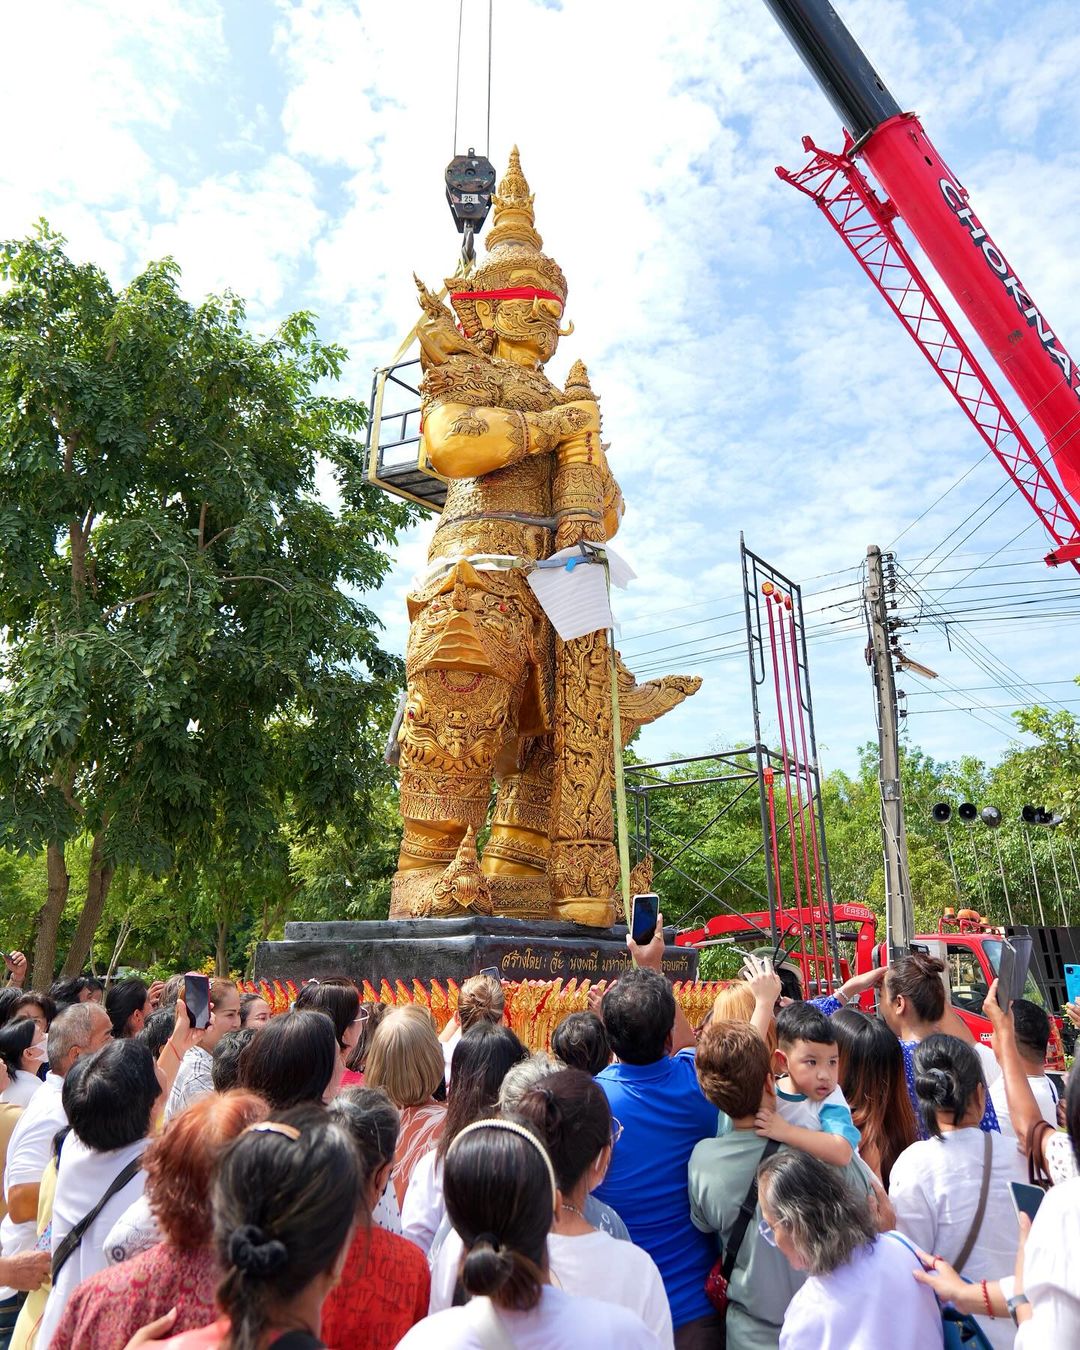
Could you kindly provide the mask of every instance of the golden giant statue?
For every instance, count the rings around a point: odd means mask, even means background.
[[[639,685],[610,651],[605,630],[565,642],[557,638],[525,577],[536,562],[569,545],[606,542],[617,530],[623,502],[601,442],[599,408],[583,364],[575,362],[565,388],[554,386],[543,370],[558,346],[568,286],[558,264],[542,252],[529,189],[515,148],[497,194],[485,261],[467,278],[446,281],[457,320],[421,285],[422,435],[431,464],[448,482],[446,503],[430,547],[427,568],[409,593],[408,689],[399,738],[403,837],[392,893],[392,918],[492,914],[532,919],[557,917],[602,927],[613,922],[619,878],[613,814],[613,678],[617,682],[622,740],[699,688],[697,678],[671,677]],[[490,835],[479,860],[476,840],[491,814]]]

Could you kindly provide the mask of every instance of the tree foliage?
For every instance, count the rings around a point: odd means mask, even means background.
[[[356,845],[367,838],[388,779],[377,750],[401,679],[400,663],[379,647],[376,619],[356,597],[379,584],[407,510],[363,482],[363,404],[324,392],[340,375],[346,353],[317,339],[311,315],[294,314],[268,339],[248,332],[242,302],[232,295],[191,306],[180,294],[177,266],[166,258],[116,292],[99,268],[71,261],[60,238],[43,225],[32,238],[0,245],[0,569],[0,845],[23,854],[47,853],[48,886],[35,914],[34,980],[49,980],[68,895],[68,841],[88,839],[88,878],[65,969],[80,968],[105,909],[116,868],[144,878],[172,876],[175,902],[210,907],[226,926],[259,890],[274,889],[290,871],[292,844],[314,847],[330,829]]]

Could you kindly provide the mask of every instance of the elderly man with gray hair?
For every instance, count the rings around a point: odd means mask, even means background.
[[[49,1071],[40,1090],[36,1092],[14,1128],[9,1143],[4,1174],[4,1190],[7,1212],[0,1226],[0,1252],[5,1259],[33,1249],[37,1235],[38,1194],[42,1177],[52,1156],[54,1138],[68,1123],[62,1100],[63,1079],[81,1056],[95,1052],[111,1038],[111,1019],[100,1004],[89,1002],[71,1005],[60,1012],[50,1025],[47,1044]],[[0,1312],[16,1311],[23,1296],[12,1288],[0,1289]]]

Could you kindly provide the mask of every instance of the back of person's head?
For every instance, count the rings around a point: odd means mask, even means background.
[[[522,1097],[517,1106],[515,1115],[533,1127],[544,1143],[555,1170],[558,1186],[564,1197],[571,1195],[586,1173],[612,1141],[612,1116],[606,1095],[589,1074],[581,1070],[568,1068],[551,1074]]]
[[[262,1097],[248,1091],[206,1093],[172,1118],[143,1155],[147,1199],[165,1239],[181,1249],[206,1246],[212,1239],[211,1190],[213,1175],[224,1149],[249,1126],[268,1117],[268,1106]]]
[[[100,1153],[128,1146],[145,1137],[150,1129],[153,1109],[161,1092],[153,1058],[147,1046],[132,1038],[111,1041],[93,1054],[80,1057],[65,1076],[62,1097],[63,1107],[73,1131],[87,1147]]]
[[[985,1089],[985,1081],[980,1060],[973,1047],[950,1035],[934,1034],[919,1042],[914,1051],[914,1080],[916,1094],[922,1109],[927,1128],[933,1137],[941,1137],[939,1113],[958,1126],[977,1098],[980,1089]]]
[[[73,1050],[78,1047],[85,1051],[92,1043],[96,1030],[103,1021],[105,1015],[99,1004],[76,1002],[62,1008],[50,1025],[47,1040],[47,1054],[51,1070],[62,1075],[70,1067],[68,1061]]]
[[[809,1003],[792,1003],[782,1008],[776,1018],[777,1042],[783,1050],[799,1042],[828,1045],[836,1045],[836,1035],[831,1026],[830,1021],[817,1007]]]
[[[39,1030],[35,1023],[24,1017],[7,1023],[0,1028],[0,1059],[6,1067],[9,1074],[12,1078],[21,1067],[22,1056],[39,1034]]]
[[[82,991],[86,987],[84,975],[79,975],[54,982],[49,991],[50,996],[59,1008],[66,1005],[71,1005],[80,1002]]]
[[[735,1121],[758,1113],[770,1074],[770,1052],[765,1042],[750,1024],[742,1021],[714,1021],[704,1029],[698,1042],[695,1058],[696,1073],[702,1092],[707,1099]]]
[[[889,966],[884,981],[884,993],[887,1000],[892,1002],[902,996],[916,1019],[924,1024],[935,1023],[943,1017],[945,1008],[945,992],[941,977],[945,968],[943,962],[924,953],[914,953],[903,957]]]
[[[147,1045],[156,1061],[171,1036],[175,1025],[175,1008],[159,1008],[146,1017],[142,1030],[137,1033],[137,1038]]]
[[[237,1086],[241,1059],[258,1030],[252,1027],[227,1032],[216,1045],[212,1053],[211,1078],[216,1092],[224,1092]]]
[[[504,1019],[505,998],[501,981],[490,975],[479,974],[464,980],[459,992],[458,1011],[460,1026],[463,1033],[482,1019],[497,1024]]]
[[[836,1036],[839,1055],[838,1081],[865,1144],[871,1144],[879,1151],[881,1180],[887,1188],[892,1165],[901,1152],[917,1139],[915,1115],[907,1088],[903,1056],[897,1037],[880,1018],[869,1016],[851,1005],[840,1009],[829,1019]]]
[[[522,1096],[547,1077],[562,1067],[558,1061],[544,1051],[537,1051],[512,1066],[505,1075],[498,1091],[498,1110],[503,1115],[514,1113]]]
[[[356,1149],[347,1134],[324,1110],[310,1106],[275,1114],[273,1120],[257,1122],[224,1150],[213,1183],[214,1241],[223,1277],[217,1292],[217,1302],[230,1321],[229,1350],[257,1350],[266,1344],[268,1331],[286,1321],[290,1304],[322,1276],[328,1289],[344,1255],[356,1213],[361,1183]],[[320,1017],[324,1014],[304,1012],[285,1016]]]
[[[339,1048],[345,1049],[345,1035],[359,1016],[360,1000],[359,991],[353,981],[344,977],[333,977],[323,980],[312,980],[307,982],[300,991],[294,1005],[295,1009],[311,1009],[323,1012],[332,1019]]]
[[[797,1149],[774,1153],[758,1169],[759,1193],[775,1227],[785,1227],[809,1275],[819,1276],[829,1274],[846,1264],[859,1247],[872,1245],[878,1236],[867,1199],[859,1196],[845,1184],[841,1170]]]
[[[447,1215],[465,1247],[460,1279],[468,1296],[487,1296],[504,1309],[530,1310],[538,1304],[545,1279],[546,1240],[554,1215],[556,1181],[551,1162],[542,1144],[525,1125],[498,1120],[479,1122],[461,1132],[445,1156],[443,1186]]]
[[[382,1017],[369,1046],[365,1069],[365,1085],[382,1088],[399,1109],[420,1105],[429,1101],[442,1082],[445,1070],[442,1047],[430,1018],[424,1009],[408,1005],[392,1009]]]
[[[756,1001],[749,984],[744,980],[737,980],[727,984],[719,990],[712,1005],[711,1014],[706,1020],[706,1024],[712,1021],[741,1021],[749,1023],[755,1013]],[[776,1050],[777,1045],[775,1017],[770,1020],[766,1042],[770,1051]]]
[[[334,1075],[337,1059],[337,1044],[332,1021],[323,1013],[310,1010],[296,1010],[274,1017],[243,1051],[236,1086],[261,1094],[270,1104],[272,1109],[279,1111],[304,1103],[320,1103]]]
[[[552,1035],[552,1049],[556,1057],[568,1067],[582,1070],[594,1076],[610,1063],[611,1049],[604,1023],[594,1012],[583,1011],[572,1013],[559,1023]]]
[[[159,1003],[159,1008],[170,1008],[175,1006],[184,989],[185,975],[180,972],[169,977],[164,984]]]
[[[400,1129],[400,1114],[387,1095],[380,1089],[353,1086],[342,1091],[329,1106],[329,1114],[343,1126],[355,1145],[360,1160],[362,1184],[367,1185],[381,1168],[388,1167],[394,1160]]]
[[[112,984],[105,997],[105,1006],[113,1026],[113,1035],[118,1039],[131,1035],[138,1027],[133,1029],[129,1026],[132,1016],[146,1010],[148,991],[144,982],[136,977],[131,977]]]
[[[1011,1004],[1017,1046],[1021,1054],[1030,1061],[1044,1063],[1050,1038],[1050,1020],[1044,1009],[1027,999],[1017,999]]]
[[[510,1027],[480,1021],[463,1035],[454,1050],[451,1065],[450,1087],[448,1092],[446,1122],[436,1151],[442,1158],[456,1134],[468,1124],[496,1112],[500,1089],[506,1075],[513,1066],[527,1059],[528,1052]]]
[[[781,983],[781,996],[789,999],[795,1002],[802,1001],[804,997],[804,990],[799,972],[792,966],[785,963],[775,968]]]
[[[5,1026],[10,1019],[16,1003],[21,997],[23,992],[20,987],[12,985],[0,989],[0,1027]]]
[[[675,1020],[675,1001],[671,985],[663,975],[649,969],[633,969],[619,977],[618,981],[602,997],[602,1015],[612,1050],[625,1063],[643,1065],[657,1062],[665,1057]]]

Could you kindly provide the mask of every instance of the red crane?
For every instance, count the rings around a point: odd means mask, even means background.
[[[1067,563],[1080,567],[1080,404],[1080,369],[973,209],[965,189],[935,149],[915,113],[904,113],[827,0],[764,0],[843,121],[844,148],[835,154],[803,141],[812,158],[800,171],[777,168],[778,175],[814,200],[949,389],[982,438],[1037,515],[1055,544],[1045,560],[1051,566]],[[1029,439],[911,256],[896,226],[899,219],[905,223],[1045,438],[1046,453]],[[884,196],[877,194],[858,162],[868,167]]]

